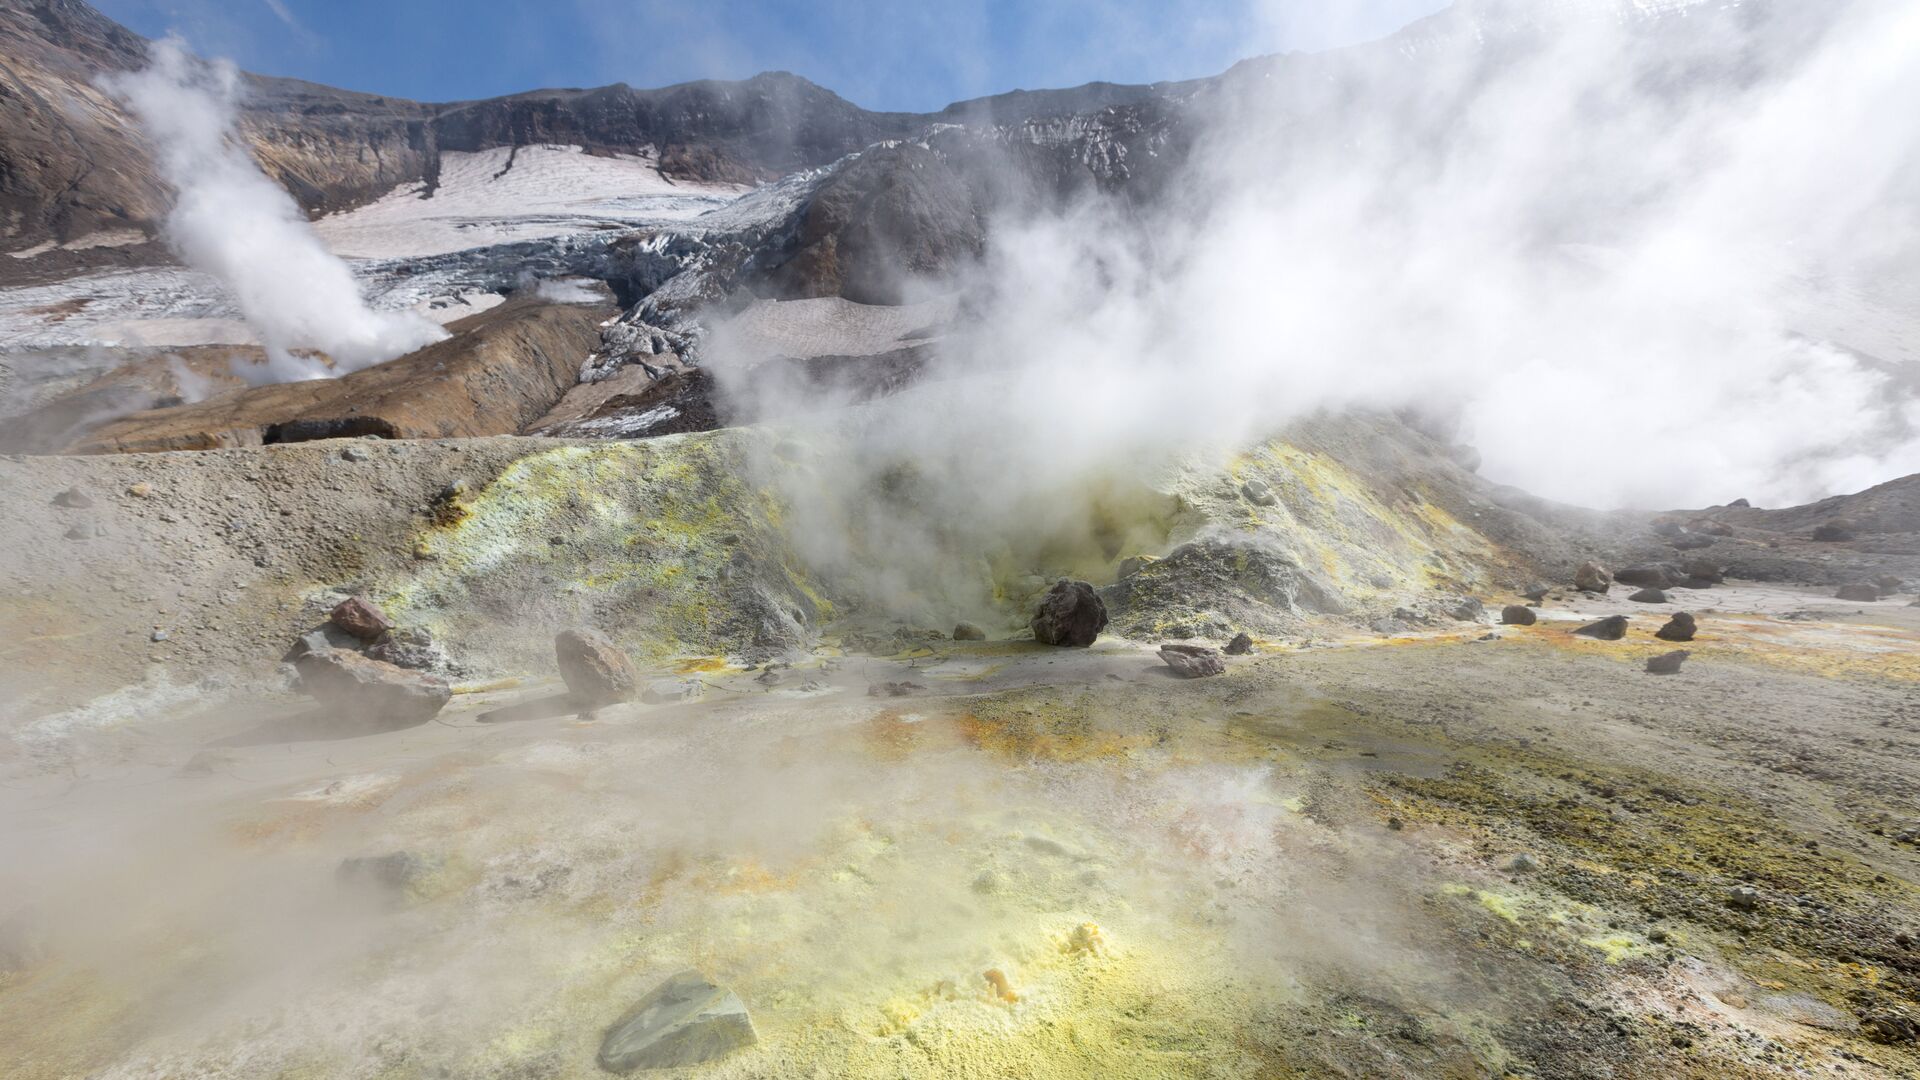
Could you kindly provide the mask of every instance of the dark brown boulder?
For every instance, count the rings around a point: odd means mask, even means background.
[[[1614,578],[1605,567],[1591,560],[1578,566],[1574,576],[1574,585],[1579,590],[1592,593],[1606,593],[1610,588]]]
[[[952,633],[952,638],[957,641],[983,641],[987,638],[984,629],[975,624],[968,622],[959,622],[955,627]]]
[[[629,658],[602,632],[587,628],[578,628],[560,632],[555,639],[556,664],[571,696],[577,704],[589,708],[630,700],[638,689],[638,675]]]
[[[1502,623],[1508,625],[1530,626],[1537,622],[1537,615],[1529,606],[1517,605],[1505,605],[1502,610]]]
[[[1691,654],[1685,650],[1678,650],[1650,658],[1646,663],[1646,671],[1653,674],[1666,675],[1678,673],[1683,663]]]
[[[1621,584],[1650,589],[1665,589],[1676,583],[1663,567],[1646,565],[1625,568],[1617,572],[1613,579]]]
[[[329,618],[334,626],[360,640],[369,642],[377,640],[393,628],[393,624],[377,606],[363,597],[355,596],[341,602],[332,609]]]
[[[1250,636],[1244,632],[1239,632],[1231,639],[1224,650],[1226,654],[1236,656],[1249,654],[1253,648],[1253,642]]]
[[[1622,640],[1626,635],[1628,620],[1625,615],[1613,615],[1582,627],[1574,631],[1575,635],[1604,640]]]
[[[1224,659],[1219,651],[1206,646],[1181,643],[1166,643],[1159,648],[1159,656],[1175,673],[1185,678],[1197,678],[1223,674],[1225,670]]]
[[[451,688],[444,680],[368,658],[348,650],[324,647],[309,650],[294,661],[304,689],[338,718],[340,726],[387,730],[423,723],[439,712],[451,697]]]
[[[1659,604],[1668,603],[1669,599],[1665,592],[1657,588],[1643,588],[1630,595],[1628,599],[1633,602]]]
[[[1061,579],[1045,594],[1030,624],[1036,641],[1055,646],[1086,647],[1092,645],[1108,622],[1108,612],[1091,584],[1083,581]]]
[[[1679,612],[1672,616],[1668,623],[1656,632],[1655,637],[1672,642],[1691,642],[1694,637],[1697,629],[1695,617],[1686,612]]]
[[[1687,561],[1683,568],[1686,577],[1685,586],[1692,588],[1701,588],[1722,583],[1725,579],[1725,568],[1719,563],[1713,560],[1704,558],[1695,558]]]

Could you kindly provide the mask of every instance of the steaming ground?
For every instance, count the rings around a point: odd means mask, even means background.
[[[1568,642],[1557,626],[1265,653],[1203,682],[1179,682],[1143,649],[1112,641],[1088,653],[946,642],[901,659],[815,657],[766,684],[734,664],[687,662],[660,671],[695,688],[697,701],[607,708],[596,718],[482,724],[485,710],[546,691],[469,689],[438,724],[367,738],[312,742],[276,731],[295,707],[264,699],[156,715],[68,775],[14,773],[3,792],[10,894],[38,901],[8,940],[35,942],[39,959],[0,977],[0,1036],[15,1076],[590,1076],[602,1029],[665,974],[696,964],[748,1001],[762,1040],[700,1076],[1805,1075],[1896,1075],[1916,1067],[1913,1051],[1861,1039],[1854,1013],[1885,992],[1875,971],[1906,962],[1892,935],[1915,926],[1920,854],[1874,831],[1916,788],[1912,659],[1838,634],[1816,648],[1781,649],[1760,617],[1712,635],[1681,680],[1642,674],[1643,647]],[[430,869],[393,895],[361,895],[334,880],[341,858],[411,851]],[[1763,891],[1759,913],[1727,909],[1725,890],[1748,879]],[[1896,615],[1880,634],[1914,647],[1920,621]],[[867,686],[915,682],[906,697],[871,699]],[[1003,1001],[982,977],[1002,971],[1019,1000]]]
[[[977,644],[948,641],[871,608],[838,610],[778,539],[800,517],[744,482],[740,454],[771,445],[792,468],[828,462],[772,433],[750,429],[597,447],[540,440],[330,441],[206,453],[5,460],[0,481],[26,507],[78,486],[95,502],[7,521],[6,741],[0,743],[0,1059],[8,1077],[592,1076],[602,1033],[662,977],[695,966],[741,995],[760,1041],[697,1076],[1882,1076],[1920,1068],[1900,1025],[1914,1008],[1920,770],[1920,613],[1909,596],[1841,604],[1830,587],[1742,581],[1685,594],[1703,629],[1680,676],[1643,672],[1668,608],[1555,591],[1535,627],[1494,627],[1486,614],[1376,632],[1369,612],[1298,619],[1216,680],[1177,681],[1142,642],[1111,635],[1087,652],[1009,639],[1020,602]],[[344,738],[283,682],[274,661],[339,588],[365,589],[454,649],[459,693],[434,724]],[[1441,500],[1438,465],[1407,481],[1390,427],[1352,423],[1346,442],[1324,432],[1285,514],[1339,582],[1351,529],[1381,572],[1439,573],[1484,547],[1498,510],[1464,508],[1420,548],[1390,532],[1412,482]],[[548,636],[552,619],[622,627],[657,701],[555,715]],[[1855,546],[1807,546],[1752,509],[1714,547],[1759,567],[1918,569],[1902,532]],[[746,661],[767,621],[809,602],[818,642]],[[394,889],[337,880],[342,860],[400,852],[414,870]],[[1203,484],[1171,491],[1251,533],[1278,527]],[[1586,641],[1567,630],[1616,611],[1634,619],[1628,642]],[[1486,576],[1477,596],[1493,607],[1516,599]],[[1743,882],[1757,890],[1753,912],[1728,903]]]

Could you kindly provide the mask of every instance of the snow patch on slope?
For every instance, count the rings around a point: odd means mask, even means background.
[[[483,246],[598,230],[687,221],[737,200],[747,187],[670,180],[661,175],[652,155],[596,156],[577,146],[538,145],[443,154],[437,189],[418,182],[399,186],[371,204],[322,218],[315,227],[336,254],[360,259],[444,254]]]

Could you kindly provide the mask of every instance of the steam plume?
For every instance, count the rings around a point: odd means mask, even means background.
[[[187,264],[220,279],[269,353],[264,382],[328,377],[386,361],[446,337],[444,330],[416,314],[377,312],[368,307],[347,265],[325,248],[291,197],[261,171],[236,138],[234,108],[239,73],[228,63],[203,64],[190,57],[176,38],[154,42],[147,69],[108,77],[103,84],[136,119],[152,143],[159,172],[178,194],[165,222],[165,240]],[[332,358],[332,368],[295,350],[316,350]],[[243,371],[250,378],[264,373]]]
[[[1920,191],[1920,133],[1907,116],[1920,96],[1920,6],[1866,0],[1830,5],[1474,4],[1373,46],[1245,65],[1188,103],[1202,136],[1166,200],[1144,207],[1095,198],[1066,211],[998,221],[984,269],[968,286],[978,331],[945,349],[943,381],[866,418],[845,459],[820,466],[795,494],[821,548],[893,576],[879,591],[905,597],[969,559],[990,558],[1094,521],[1115,485],[1190,452],[1234,452],[1317,410],[1410,408],[1445,418],[1482,453],[1489,477],[1584,506],[1697,507],[1747,497],[1766,505],[1805,501],[1920,470],[1920,403],[1898,378],[1899,356],[1868,356],[1856,333],[1884,321],[1897,343],[1920,322],[1884,298],[1909,295],[1920,267],[1915,192]],[[909,493],[903,500],[869,500],[873,490]]]

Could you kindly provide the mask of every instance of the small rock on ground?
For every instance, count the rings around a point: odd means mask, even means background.
[[[1584,626],[1574,631],[1575,635],[1604,640],[1622,640],[1626,634],[1628,619],[1623,615],[1613,615]]]
[[[1185,678],[1198,678],[1225,673],[1224,661],[1219,651],[1206,646],[1178,643],[1166,643],[1159,648],[1159,657],[1175,672]]]
[[[975,624],[965,621],[956,624],[952,632],[952,638],[957,641],[982,641],[987,638],[984,629]]]
[[[721,1057],[757,1042],[757,1035],[745,1005],[732,991],[717,985],[696,970],[685,970],[671,977],[640,1000],[607,1032],[597,1057],[601,1068],[617,1073],[694,1065]]]
[[[1654,674],[1665,675],[1678,673],[1683,663],[1691,654],[1685,650],[1677,650],[1650,658],[1646,663],[1646,672]]]
[[[1669,622],[1656,632],[1656,638],[1672,642],[1691,642],[1694,637],[1697,629],[1695,617],[1686,612],[1680,612],[1673,615]]]
[[[1236,656],[1249,654],[1253,649],[1253,642],[1250,636],[1243,631],[1235,635],[1226,646],[1224,650],[1226,654]]]
[[[363,641],[374,641],[393,628],[393,624],[377,606],[363,597],[355,596],[341,602],[332,609],[329,618],[333,625]]]

